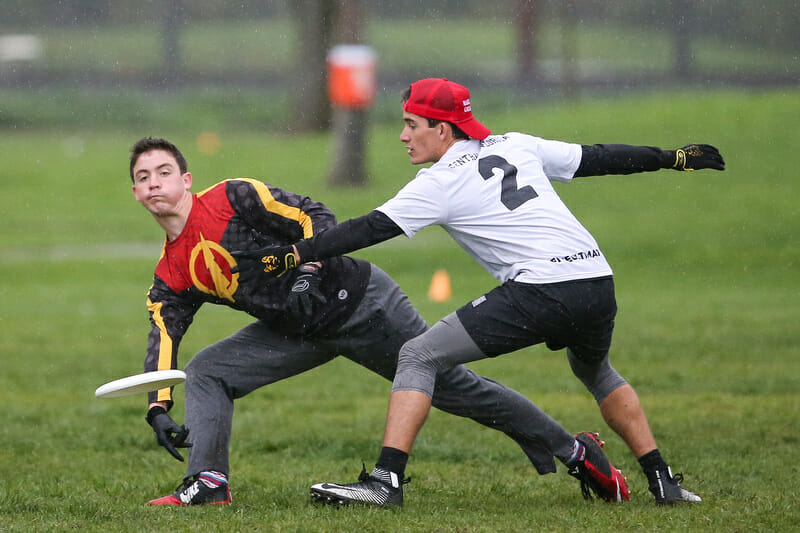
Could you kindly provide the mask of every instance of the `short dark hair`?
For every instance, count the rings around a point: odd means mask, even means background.
[[[145,137],[136,142],[131,149],[129,173],[132,181],[134,180],[133,171],[135,165],[141,155],[154,150],[161,150],[170,153],[175,159],[178,164],[181,174],[185,174],[188,170],[188,166],[185,158],[178,148],[170,142],[162,138]]]
[[[422,117],[427,119],[429,127],[434,128],[438,123],[445,122],[450,125],[455,139],[470,139],[470,137],[462,130],[452,122],[435,119],[433,119],[426,117]],[[410,86],[401,94],[401,102],[403,103],[407,102],[410,98],[411,90]]]

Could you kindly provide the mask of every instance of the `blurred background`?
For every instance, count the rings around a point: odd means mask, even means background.
[[[617,95],[674,88],[757,88],[798,85],[800,78],[800,4],[795,0],[753,2],[746,0],[503,0],[492,2],[473,0],[266,0],[258,2],[231,2],[223,0],[173,0],[169,2],[122,0],[4,0],[0,28],[0,129],[23,129],[51,127],[157,128],[165,124],[189,127],[228,127],[285,132],[326,131],[333,122],[326,87],[326,54],[334,44],[361,43],[375,50],[377,92],[370,120],[396,120],[399,93],[417,78],[445,76],[470,87],[483,109],[548,99],[580,99],[592,95]]]
[[[556,184],[559,194],[597,239],[617,274],[619,314],[614,343],[614,365],[640,389],[663,448],[710,505],[667,515],[650,505],[640,468],[610,431],[604,437],[638,494],[633,511],[573,506],[580,498],[568,476],[531,477],[513,444],[456,419],[427,425],[414,465],[428,480],[415,483],[418,529],[397,513],[330,514],[309,508],[307,490],[323,471],[352,474],[343,458],[372,457],[383,425],[388,384],[343,360],[259,391],[236,408],[237,513],[225,515],[231,530],[340,531],[572,531],[592,520],[602,530],[671,528],[679,531],[796,530],[797,468],[786,464],[800,444],[800,275],[800,180],[796,180],[800,128],[800,0],[378,0],[267,0],[255,2],[212,0],[1,0],[0,17],[0,398],[6,409],[0,431],[0,470],[12,473],[0,485],[0,529],[15,531],[137,531],[219,529],[218,513],[153,516],[141,503],[172,490],[183,473],[179,463],[157,449],[144,419],[143,398],[98,401],[92,393],[102,383],[140,371],[150,326],[144,302],[165,234],[131,197],[128,158],[130,146],[144,135],[162,136],[176,143],[188,158],[196,193],[224,178],[251,176],[324,202],[343,220],[363,214],[390,198],[416,172],[400,142],[400,92],[421,77],[447,77],[470,87],[475,115],[495,131],[522,131],[567,142],[644,144],[672,149],[690,142],[714,143],[726,157],[726,172],[662,172]],[[439,228],[428,228],[412,240],[400,239],[357,253],[388,271],[431,323],[497,283]],[[574,430],[595,429],[602,423],[589,395],[556,358],[542,347],[472,365],[475,370],[521,391]],[[332,104],[328,56],[337,45],[367,46],[374,64],[364,105]],[[250,322],[248,316],[218,306],[204,306],[181,345],[181,367],[200,349]],[[439,303],[429,291],[440,268],[451,273],[452,298]]]

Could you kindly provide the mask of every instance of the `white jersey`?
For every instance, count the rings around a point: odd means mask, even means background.
[[[465,250],[494,277],[501,282],[512,280],[528,283],[550,283],[611,275],[612,271],[595,240],[569,210],[554,190],[550,180],[570,182],[580,163],[582,146],[512,132],[502,135],[492,135],[483,140],[465,140],[456,142],[436,164],[419,171],[414,179],[378,209],[396,223],[409,238],[426,226],[439,225]]]

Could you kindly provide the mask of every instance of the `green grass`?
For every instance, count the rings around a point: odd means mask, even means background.
[[[488,76],[512,74],[514,66],[515,26],[503,17],[455,18],[449,15],[424,21],[413,19],[374,19],[369,21],[364,32],[365,41],[375,48],[379,58],[379,68],[392,72],[414,69],[441,69],[443,64],[452,71]],[[224,71],[244,71],[277,74],[292,70],[295,59],[297,32],[292,20],[280,18],[265,18],[250,20],[219,20],[212,22],[193,22],[183,26],[180,40],[182,60],[190,72]],[[126,76],[158,68],[162,61],[160,26],[152,24],[133,24],[124,26],[53,28],[40,29],[44,47],[44,57],[35,65],[50,69],[72,69],[115,73]],[[575,31],[573,46],[588,71],[605,72],[610,70],[667,72],[672,66],[669,28],[645,28],[615,25],[596,19],[580,22]],[[790,52],[765,48],[765,43],[736,42],[711,34],[702,34],[692,42],[698,69],[782,72],[787,68],[798,71],[797,59]],[[562,29],[558,20],[545,20],[536,34],[540,57],[545,62],[557,60],[562,54]],[[408,38],[419,31],[425,32],[424,39]]]
[[[144,399],[95,400],[93,390],[103,382],[140,371],[148,328],[144,299],[163,236],[157,226],[132,198],[127,173],[127,149],[143,134],[135,125],[97,130],[80,126],[59,131],[1,132],[0,215],[0,349],[4,363],[0,391],[5,414],[0,431],[0,529],[11,531],[273,530],[278,531],[568,531],[580,529],[702,531],[789,531],[797,528],[798,470],[793,460],[800,443],[800,274],[800,214],[795,150],[800,143],[800,91],[662,93],[627,99],[601,99],[501,110],[480,116],[494,131],[519,130],[580,143],[619,142],[673,147],[691,141],[716,143],[726,157],[727,172],[660,173],[583,179],[559,186],[559,192],[597,238],[615,270],[620,309],[612,356],[614,365],[637,387],[665,456],[706,501],[700,506],[663,509],[654,506],[639,468],[618,437],[605,428],[594,403],[570,373],[563,354],[536,347],[470,366],[476,370],[522,391],[572,431],[600,430],[611,458],[628,475],[633,501],[621,506],[584,502],[573,479],[563,473],[538,477],[515,445],[495,432],[434,411],[417,444],[408,471],[413,478],[403,511],[319,508],[309,503],[308,486],[316,481],[354,479],[362,458],[370,465],[379,449],[389,385],[343,359],[257,392],[237,403],[232,452],[232,508],[150,509],[143,502],[171,491],[183,475],[183,467],[157,446],[144,420]],[[397,127],[375,126],[369,136],[370,187],[357,190],[328,189],[324,183],[331,150],[327,135],[287,137],[256,131],[219,130],[222,145],[217,155],[203,155],[195,145],[196,132],[178,124],[157,130],[184,148],[198,190],[224,177],[255,176],[327,202],[343,219],[362,214],[391,196],[414,172],[397,138]],[[427,229],[411,240],[400,238],[357,254],[382,266],[404,287],[427,320],[434,321],[495,283],[438,229]],[[226,309],[207,307],[201,311],[181,346],[183,366],[195,351],[245,324],[248,318]],[[455,296],[446,304],[427,301],[427,288],[434,270],[448,268]]]
[[[186,73],[199,77],[211,73],[232,81],[219,89],[181,81],[179,73],[165,72],[160,26],[150,23],[119,26],[36,28],[43,41],[43,58],[31,62],[6,65],[10,76],[27,69],[62,81],[51,85],[0,89],[0,128],[16,131],[49,127],[94,129],[98,127],[116,129],[168,127],[193,128],[200,122],[205,129],[234,128],[261,131],[292,131],[292,107],[289,103],[290,83],[297,70],[297,31],[290,20],[265,18],[250,21],[232,20],[187,24],[181,28],[181,60]],[[513,80],[516,67],[514,24],[492,15],[478,19],[435,18],[431,20],[373,19],[365,30],[365,39],[376,52],[380,84],[372,118],[383,123],[393,119],[401,88],[392,85],[405,76],[409,82],[424,76],[446,76],[454,80],[480,78],[490,89],[474,92],[485,105],[502,109],[511,91],[498,89],[501,80]],[[670,35],[667,29],[614,26],[596,20],[580,22],[572,39],[577,59],[577,75],[594,79],[648,75],[659,76],[672,72],[674,61]],[[761,42],[727,40],[714,34],[702,34],[692,40],[693,67],[699,78],[713,84],[733,74],[745,76],[787,76],[800,73],[797,54],[768,47]],[[561,79],[563,36],[558,21],[546,20],[537,33],[540,75],[551,82]],[[148,91],[136,88],[140,80],[164,79],[172,90]],[[237,81],[244,75],[274,79],[273,83],[255,88]],[[99,74],[117,82],[97,88],[86,82]],[[523,97],[544,100],[560,93],[556,88]],[[687,82],[677,79],[669,81],[677,85]]]

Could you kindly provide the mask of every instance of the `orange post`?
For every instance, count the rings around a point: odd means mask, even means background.
[[[362,45],[337,45],[330,50],[327,57],[328,69],[328,88],[330,101],[336,107],[355,110],[369,108],[374,101],[377,92],[376,69],[376,56],[372,48]]]

